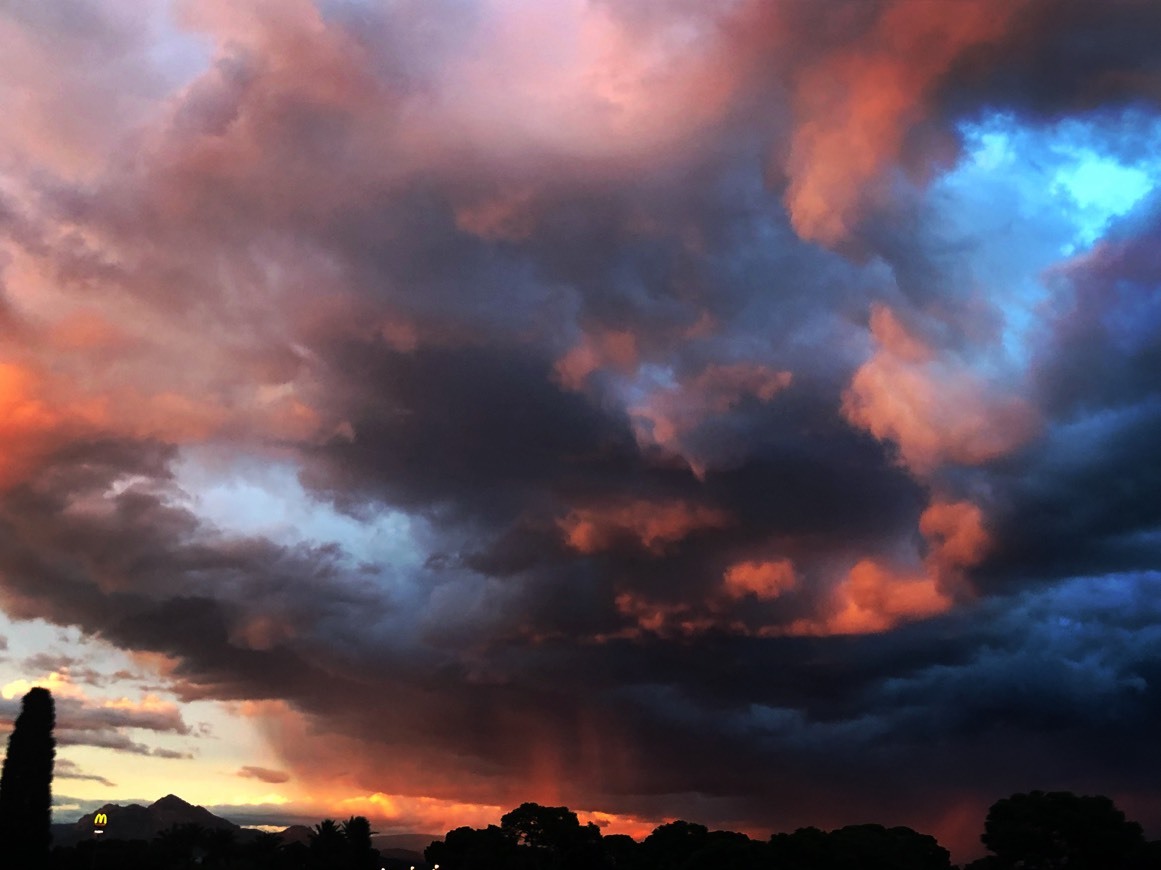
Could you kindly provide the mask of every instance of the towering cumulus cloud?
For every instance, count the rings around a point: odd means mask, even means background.
[[[0,603],[18,635],[39,619],[132,654],[172,699],[224,703],[265,737],[270,757],[232,760],[226,780],[298,785],[337,811],[471,823],[525,800],[566,804],[614,824],[685,817],[759,832],[872,820],[927,828],[967,858],[988,801],[1017,787],[1105,790],[1156,830],[1154,722],[1158,699],[1160,308],[1161,7],[1148,0],[831,0],[825,3],[562,0],[188,0],[45,0],[0,8],[0,536]],[[155,709],[192,735],[170,700],[153,697]],[[116,769],[77,775],[118,782]]]

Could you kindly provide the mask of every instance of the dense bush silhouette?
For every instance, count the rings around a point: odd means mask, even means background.
[[[55,710],[51,692],[36,686],[22,698],[22,707],[8,741],[7,752],[0,775],[0,845],[4,850],[6,860],[4,865],[15,870],[38,870],[46,865],[51,843],[51,787],[55,754],[53,731],[55,724]]]

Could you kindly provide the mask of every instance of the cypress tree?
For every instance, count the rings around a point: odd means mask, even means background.
[[[53,733],[55,722],[54,702],[48,689],[37,687],[31,689],[22,699],[22,708],[9,737],[7,752],[0,777],[0,854],[8,858],[5,864],[14,870],[32,870],[47,866],[51,835],[51,785],[55,752]]]

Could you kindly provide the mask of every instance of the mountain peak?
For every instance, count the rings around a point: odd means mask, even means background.
[[[175,795],[169,794],[150,804],[150,809],[192,809],[194,806]]]

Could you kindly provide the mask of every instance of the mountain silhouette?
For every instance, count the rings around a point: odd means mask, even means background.
[[[128,840],[150,840],[159,833],[176,825],[194,824],[206,829],[222,829],[243,833],[239,825],[213,814],[201,806],[192,805],[171,793],[146,807],[137,804],[121,805],[107,804],[83,816],[75,824],[53,824],[53,841],[55,845],[66,846],[96,836],[95,830],[99,827],[103,830],[102,838]],[[95,825],[95,819],[103,813],[107,820],[103,826]]]
[[[52,824],[53,845],[67,847],[98,836],[105,839],[150,841],[163,831],[179,825],[195,825],[208,830],[228,830],[235,833],[237,841],[244,842],[257,837],[259,832],[215,815],[203,807],[190,804],[176,795],[170,794],[147,806],[107,804],[71,823]],[[373,840],[375,847],[384,850],[384,857],[402,859],[411,864],[421,864],[423,849],[434,840],[443,840],[442,835],[411,833],[374,835]],[[307,825],[295,824],[277,833],[284,843],[309,843],[312,831]],[[106,817],[100,836],[94,833],[97,828],[95,821],[100,813]]]

